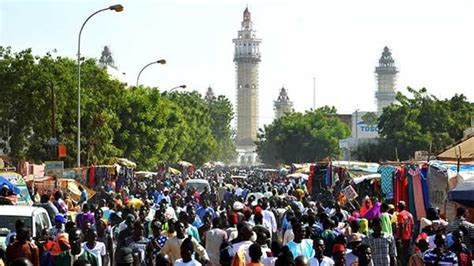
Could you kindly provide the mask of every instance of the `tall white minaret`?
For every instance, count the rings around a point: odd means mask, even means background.
[[[251,14],[247,7],[243,14],[243,20],[241,24],[241,28],[238,32],[238,37],[232,40],[235,46],[234,55],[234,61],[236,68],[236,80],[237,100],[236,107],[237,122],[236,143],[237,149],[243,149],[247,150],[255,148],[255,141],[257,140],[258,120],[258,99],[259,77],[258,69],[261,58],[259,47],[261,39],[256,38],[256,33],[252,28]]]
[[[394,64],[394,60],[390,51],[388,47],[384,47],[381,58],[379,60],[379,64],[375,70],[377,81],[377,91],[375,95],[377,102],[377,111],[380,115],[383,111],[383,108],[395,102],[395,98],[396,94],[395,89],[396,79],[398,71]]]

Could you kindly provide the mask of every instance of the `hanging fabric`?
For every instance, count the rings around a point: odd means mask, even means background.
[[[380,166],[377,172],[381,174],[381,187],[382,191],[384,194],[386,199],[389,200],[393,199],[394,195],[393,177],[394,177],[395,168],[391,166]]]
[[[404,201],[408,204],[409,199],[408,194],[408,180],[406,176],[406,170],[405,166],[399,166],[396,168],[395,181],[395,192],[394,203],[396,204],[400,201]]]
[[[422,187],[420,171],[418,167],[417,167],[413,170],[411,170],[410,175],[412,176],[413,184],[413,189],[415,204],[416,214],[418,219],[421,219],[422,217],[426,217],[426,212],[423,195],[423,191]]]
[[[331,174],[332,172],[331,165],[328,165],[326,169],[326,172],[324,176],[324,184],[326,188],[330,188],[332,186],[331,182],[332,184],[332,178]]]
[[[91,166],[90,168],[89,166],[88,179],[88,186],[92,188],[94,187],[95,179],[96,168],[95,166]]]
[[[410,165],[407,170],[406,174],[406,178],[408,181],[408,201],[407,203],[409,211],[413,216],[413,218],[415,221],[417,220],[415,204],[415,197],[413,189],[413,177],[411,174],[413,170],[413,165]]]
[[[420,168],[420,177],[422,189],[424,206],[425,206],[425,210],[429,209],[430,207],[429,194],[427,178],[428,171],[429,165],[426,163],[424,163]]]

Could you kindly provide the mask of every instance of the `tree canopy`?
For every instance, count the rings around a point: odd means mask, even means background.
[[[470,126],[471,117],[474,117],[474,104],[468,101],[465,96],[456,94],[450,99],[445,99],[441,100],[434,96],[429,94],[425,88],[418,90],[407,88],[411,96],[406,96],[398,92],[396,98],[398,103],[386,107],[379,119],[379,130],[381,137],[385,138],[384,143],[393,147],[393,149],[397,148],[399,159],[404,160],[411,158],[416,150],[422,150],[428,151],[431,143],[431,148],[433,153],[441,151],[447,146],[452,144],[463,137],[463,131]]]
[[[212,158],[216,160],[222,161],[228,163],[235,159],[237,155],[236,150],[235,143],[233,140],[232,131],[230,125],[234,114],[232,105],[228,98],[221,95],[216,98],[209,99],[208,102],[209,110],[211,118],[211,127],[212,133],[216,141],[216,146],[214,150]]]
[[[321,160],[327,157],[336,157],[340,154],[338,141],[349,136],[349,127],[338,119],[335,107],[325,107],[303,113],[296,112],[288,113],[276,120],[271,124],[266,126],[259,132],[257,144],[257,151],[261,159],[266,163],[271,164],[301,162],[312,162]]]
[[[233,112],[229,100],[223,96],[219,96],[215,101],[207,102],[196,92],[173,93],[169,94],[160,92],[158,88],[140,87],[130,87],[110,77],[105,70],[97,65],[94,59],[86,59],[81,64],[81,160],[84,165],[108,163],[112,157],[126,157],[138,163],[139,167],[151,170],[160,161],[175,162],[181,160],[188,160],[198,165],[209,160],[225,160],[234,152],[230,133],[230,122]],[[53,159],[47,142],[53,136],[52,117],[53,90],[55,102],[55,128],[56,138],[67,147],[66,166],[72,167],[75,163],[77,150],[77,63],[69,58],[58,57],[54,58],[49,54],[36,57],[30,49],[14,53],[10,48],[0,47],[0,84],[3,102],[0,106],[0,126],[9,130],[8,136],[10,148],[8,155],[15,161],[26,160],[40,162]]]

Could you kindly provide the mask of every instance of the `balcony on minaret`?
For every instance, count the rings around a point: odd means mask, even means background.
[[[261,58],[261,56],[259,48],[259,43],[255,42],[241,43],[243,42],[236,42],[235,47],[234,58],[234,62],[260,62]]]

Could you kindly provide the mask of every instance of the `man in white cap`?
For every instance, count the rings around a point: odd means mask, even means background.
[[[159,193],[158,200],[159,204],[163,199],[169,204],[171,204],[171,200],[169,194],[169,189],[166,187],[165,186],[162,193]]]

